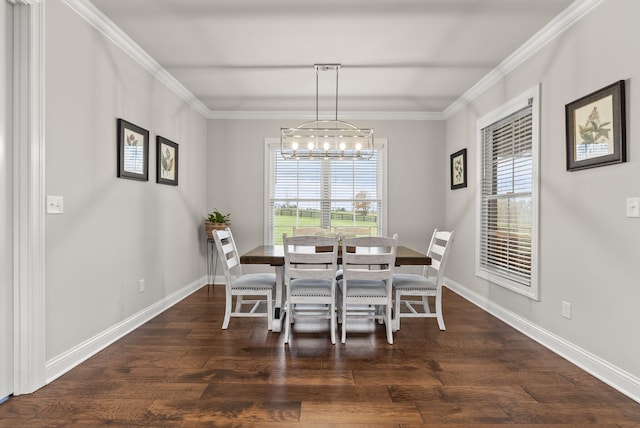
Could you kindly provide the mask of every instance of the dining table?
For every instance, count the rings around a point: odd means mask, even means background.
[[[276,277],[276,293],[274,307],[274,315],[272,331],[277,332],[282,331],[284,316],[284,247],[281,245],[260,245],[240,256],[240,264],[267,265],[274,266]],[[431,258],[424,253],[402,245],[398,245],[396,251],[396,259],[395,266],[414,265],[431,265]],[[342,264],[341,255],[342,248],[339,248],[338,261],[338,265]]]

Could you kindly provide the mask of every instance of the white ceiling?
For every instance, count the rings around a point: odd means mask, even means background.
[[[93,4],[208,108],[210,114],[236,114],[244,112],[315,112],[316,76],[313,65],[317,63],[342,63],[339,77],[339,113],[347,117],[349,112],[400,113],[442,113],[499,65],[511,56],[546,25],[567,13],[571,0],[221,0],[90,0]],[[335,73],[321,71],[319,83],[320,110],[332,111],[335,107]],[[572,8],[585,0],[576,0]]]

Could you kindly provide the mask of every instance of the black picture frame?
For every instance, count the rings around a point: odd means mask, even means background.
[[[626,162],[626,139],[625,84],[624,79],[616,82],[565,105],[567,170],[572,171]]]
[[[156,140],[156,182],[162,184],[178,186],[178,181],[179,151],[178,144],[163,137],[157,135]]]
[[[450,155],[450,174],[451,190],[467,187],[467,149],[465,148]]]
[[[149,134],[149,131],[123,119],[117,118],[117,177],[134,180],[144,181],[148,181]]]

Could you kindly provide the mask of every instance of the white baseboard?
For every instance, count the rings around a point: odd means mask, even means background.
[[[448,278],[444,279],[445,286],[477,306],[501,320],[509,325],[597,378],[640,404],[640,379],[610,363],[520,316],[502,307],[456,282]]]
[[[207,278],[206,276],[199,279],[124,320],[91,338],[77,345],[65,352],[47,361],[45,367],[45,378],[47,384],[51,382],[124,336],[169,308],[207,284]]]

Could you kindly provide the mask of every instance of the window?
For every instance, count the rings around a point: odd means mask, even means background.
[[[303,233],[310,233],[322,229],[334,231],[341,227],[355,227],[374,236],[386,234],[386,140],[376,139],[374,156],[369,160],[284,160],[280,154],[280,141],[275,139],[267,139],[265,157],[265,244],[282,244],[282,233],[293,235],[299,229]]]
[[[478,196],[478,211],[476,275],[534,299],[538,300],[537,263],[538,178],[539,117],[539,85],[478,120],[478,148],[477,166],[479,187]]]

